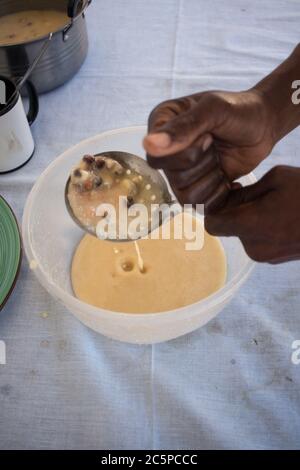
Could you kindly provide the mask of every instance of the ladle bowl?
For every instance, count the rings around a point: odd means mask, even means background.
[[[174,202],[168,188],[166,180],[160,172],[150,167],[145,159],[128,152],[118,151],[108,151],[99,153],[93,156],[101,156],[110,158],[120,163],[124,168],[132,170],[140,174],[152,183],[160,188],[162,195],[162,203],[170,205]],[[65,204],[70,216],[77,225],[85,231],[95,236],[95,232],[89,226],[85,226],[76,216],[70,203],[68,196],[71,181],[71,177],[69,176],[66,182],[65,189]],[[113,240],[121,242],[126,241],[131,241],[131,238],[116,238]],[[159,223],[162,223],[162,218],[158,218]],[[147,231],[143,234],[147,236]],[[156,226],[151,228],[158,228]]]

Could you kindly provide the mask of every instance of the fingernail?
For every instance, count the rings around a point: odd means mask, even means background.
[[[149,134],[146,138],[147,141],[153,145],[160,148],[165,149],[169,147],[171,143],[171,140],[170,135],[164,132],[160,132],[162,133],[155,133]]]
[[[213,139],[212,138],[209,134],[208,136],[206,136],[203,142],[202,147],[203,152],[206,152],[210,146],[212,142]]]

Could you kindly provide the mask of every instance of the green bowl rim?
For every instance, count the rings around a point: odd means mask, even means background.
[[[15,275],[10,288],[2,303],[0,305],[0,312],[4,307],[5,305],[12,293],[16,285],[20,272],[21,264],[23,256],[23,247],[19,224],[15,214],[11,207],[5,199],[0,194],[0,198],[8,208],[10,211],[12,216],[15,221],[20,245],[20,251],[18,264]]]

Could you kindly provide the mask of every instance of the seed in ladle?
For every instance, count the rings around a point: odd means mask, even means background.
[[[137,193],[137,187],[134,182],[128,179],[124,179],[120,184],[128,196],[130,196],[134,197]]]
[[[115,162],[116,161],[110,158],[105,158],[105,164],[108,169],[110,169],[114,166]]]
[[[145,188],[146,190],[150,190],[151,189],[151,185],[150,184],[146,184]]]
[[[79,169],[80,168],[76,168],[71,174],[71,182],[76,185],[81,185],[90,179],[90,174],[88,171]]]
[[[86,163],[90,165],[94,163],[95,159],[92,155],[86,155],[83,157],[83,161]]]
[[[96,157],[95,160],[95,164],[96,168],[100,169],[103,168],[103,167],[105,163],[104,159],[101,157]]]
[[[94,182],[94,186],[96,187],[100,187],[103,181],[101,177],[99,176],[97,177],[95,177]]]
[[[83,183],[83,187],[86,191],[90,191],[93,187],[93,181],[90,179],[88,180]]]
[[[124,171],[124,169],[120,163],[116,161],[114,161],[114,165],[112,166],[113,172],[116,175],[122,175]]]
[[[134,200],[132,196],[127,196],[127,206],[128,208],[132,206],[134,204]]]

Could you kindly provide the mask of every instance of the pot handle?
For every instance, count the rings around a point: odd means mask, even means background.
[[[67,8],[67,12],[68,16],[72,19],[82,12],[90,5],[91,1],[92,0],[69,0],[68,3]]]
[[[27,115],[27,119],[30,126],[32,125],[36,118],[38,114],[39,110],[39,102],[38,95],[34,86],[32,82],[28,80],[22,85],[25,86],[27,90],[29,101],[29,109]]]

